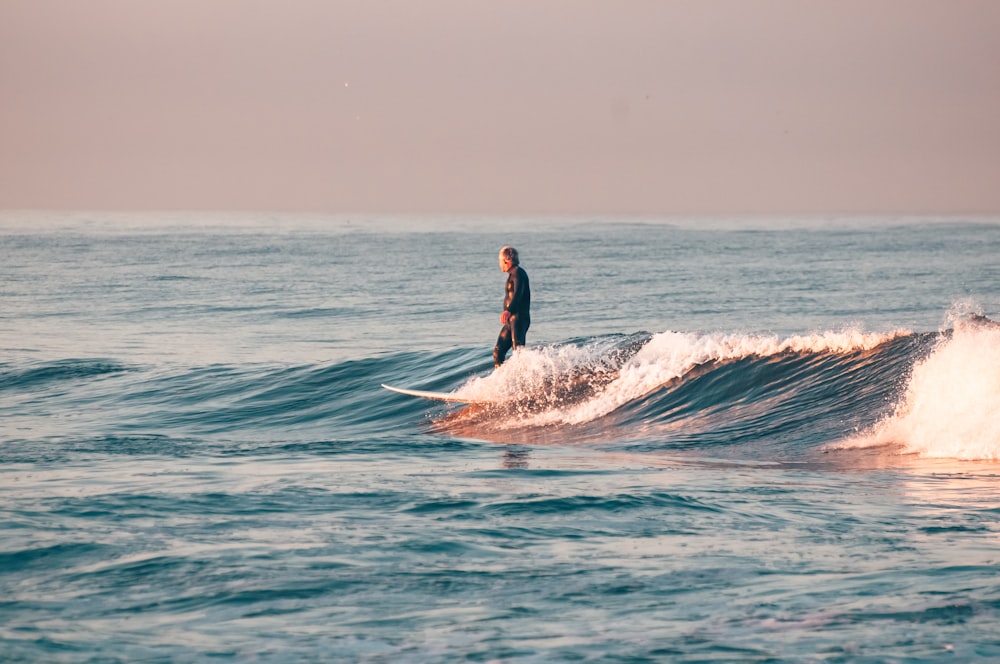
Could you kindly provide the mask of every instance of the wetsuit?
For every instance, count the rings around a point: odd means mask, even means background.
[[[512,348],[517,349],[525,344],[526,333],[530,325],[530,290],[528,274],[520,267],[515,265],[508,272],[508,278],[506,284],[506,293],[504,301],[504,310],[510,313],[508,322],[500,331],[494,350],[494,363],[497,368],[503,363],[508,351]]]

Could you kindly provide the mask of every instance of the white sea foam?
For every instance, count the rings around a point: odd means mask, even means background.
[[[644,396],[706,362],[734,360],[751,356],[770,356],[787,352],[840,353],[871,349],[905,332],[901,330],[888,333],[866,333],[857,328],[788,337],[738,334],[695,334],[669,331],[654,335],[642,348],[619,367],[609,360],[609,349],[606,344],[528,348],[515,353],[509,361],[491,375],[472,379],[458,391],[469,398],[498,401],[511,401],[531,394],[537,403],[569,382],[579,382],[582,374],[590,389],[583,399],[549,399],[548,408],[533,409],[527,418],[519,420],[516,424],[536,426],[583,423],[601,417],[634,400]]]
[[[1000,460],[1000,327],[994,323],[956,320],[953,335],[942,337],[938,345],[927,358],[915,365],[904,395],[891,414],[870,431],[843,442],[840,447],[864,447],[884,445],[900,445],[903,452],[928,457],[973,460]]]

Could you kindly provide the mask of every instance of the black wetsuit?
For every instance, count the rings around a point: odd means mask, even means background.
[[[498,367],[503,363],[508,351],[512,348],[517,349],[525,344],[526,333],[530,325],[530,290],[528,274],[519,266],[513,266],[508,272],[508,278],[506,284],[506,293],[504,301],[504,310],[510,313],[507,324],[503,326],[499,334],[494,351],[494,364]]]

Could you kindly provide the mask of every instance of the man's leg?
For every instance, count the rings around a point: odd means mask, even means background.
[[[517,316],[512,316],[508,325],[511,331],[512,341],[513,348],[516,350],[526,345],[526,333],[530,324],[530,318],[526,318],[519,315]]]
[[[507,353],[512,348],[511,331],[509,325],[503,327],[499,334],[493,353],[494,364],[495,368],[499,367],[503,362]]]

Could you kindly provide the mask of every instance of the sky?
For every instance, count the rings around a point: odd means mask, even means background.
[[[995,213],[1000,211],[1000,6],[996,0],[361,0],[1,0],[0,5],[0,209],[308,211],[315,212],[664,214]]]

